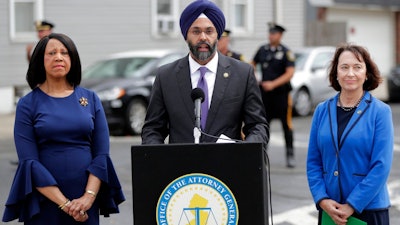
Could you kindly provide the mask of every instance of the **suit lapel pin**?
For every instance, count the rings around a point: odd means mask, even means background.
[[[358,114],[360,115],[362,112],[362,110],[358,110],[357,113]]]
[[[81,97],[79,100],[80,105],[84,106],[85,108],[88,104],[88,99],[84,97]]]
[[[229,76],[229,74],[225,72],[224,75],[223,73],[224,78],[228,78]]]

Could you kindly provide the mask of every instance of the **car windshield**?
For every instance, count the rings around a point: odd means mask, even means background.
[[[156,58],[148,57],[133,57],[129,58],[120,58],[116,59],[104,60],[94,64],[86,69],[83,73],[83,79],[92,78],[137,78],[146,75],[152,67],[156,62]]]
[[[304,67],[309,54],[308,52],[296,52],[295,55],[296,59],[295,64],[295,69],[298,70],[303,70]]]

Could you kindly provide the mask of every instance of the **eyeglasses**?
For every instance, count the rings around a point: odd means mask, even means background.
[[[204,30],[202,30],[198,28],[192,28],[194,29],[190,29],[189,32],[190,33],[194,36],[199,36],[203,33],[207,36],[212,36],[216,34],[217,33],[215,28],[208,28]]]

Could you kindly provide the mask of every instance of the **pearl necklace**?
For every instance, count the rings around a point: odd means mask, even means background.
[[[339,95],[339,102],[338,100],[339,106],[340,108],[345,111],[348,112],[358,107],[364,95],[364,92],[363,94],[354,106],[350,107],[344,107],[341,102],[341,98],[340,96],[342,95]]]

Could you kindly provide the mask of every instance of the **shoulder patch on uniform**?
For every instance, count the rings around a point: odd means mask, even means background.
[[[295,61],[295,56],[293,52],[289,50],[288,50],[286,54],[287,55],[287,59],[290,61]]]

